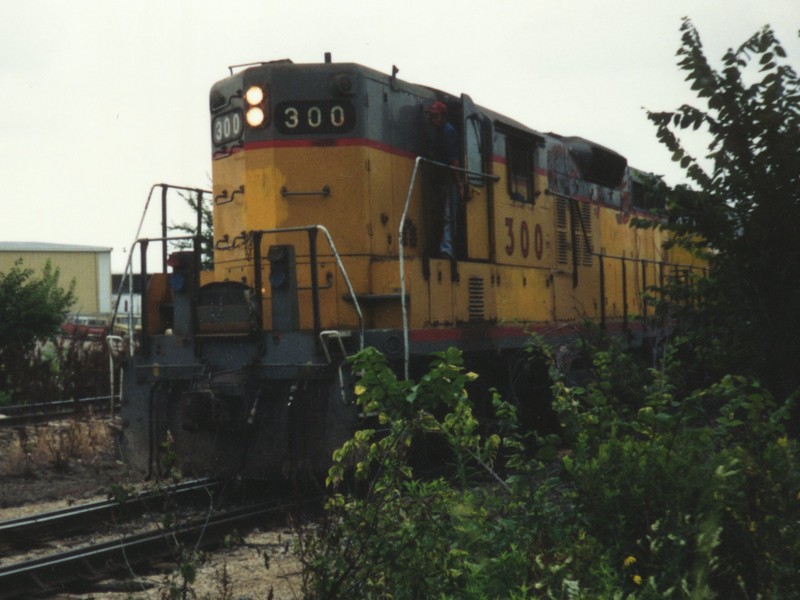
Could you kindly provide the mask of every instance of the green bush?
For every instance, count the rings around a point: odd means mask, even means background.
[[[466,391],[476,375],[464,372],[460,354],[455,349],[436,357],[429,372],[417,382],[398,381],[379,352],[368,349],[356,357],[354,369],[364,373],[356,389],[360,408],[375,419],[376,427],[360,431],[336,453],[328,483],[335,488],[321,525],[304,536],[301,548],[307,597],[416,598],[750,598],[800,597],[800,579],[794,566],[800,547],[800,475],[797,443],[785,434],[789,403],[779,404],[754,380],[730,375],[706,389],[684,390],[685,368],[669,348],[655,369],[609,342],[599,350],[589,350],[592,374],[585,386],[571,385],[565,374],[552,369],[554,405],[563,426],[561,436],[521,435],[514,407],[498,398],[471,398]],[[438,447],[451,468],[445,476],[426,476],[417,465],[421,449]],[[479,424],[472,411],[476,402],[491,402],[496,411],[493,425]],[[547,346],[534,339],[535,355],[550,355]]]
[[[594,354],[595,378],[586,388],[570,389],[558,380],[556,407],[574,432],[566,441],[573,452],[564,459],[564,467],[577,491],[578,510],[589,531],[618,562],[628,556],[636,558],[637,571],[647,589],[661,594],[697,597],[746,598],[761,595],[773,597],[796,593],[799,581],[792,566],[797,553],[799,473],[796,466],[797,444],[785,435],[790,403],[778,407],[768,391],[749,378],[728,376],[706,389],[685,392],[672,385],[672,374],[684,370],[669,351],[658,369],[649,369],[647,381],[637,402],[621,403],[607,382],[614,377],[608,366],[620,364],[621,349]]]

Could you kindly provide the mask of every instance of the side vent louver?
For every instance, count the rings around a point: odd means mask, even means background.
[[[469,304],[468,310],[470,321],[480,321],[485,320],[485,286],[483,277],[471,276],[468,282]]]
[[[556,242],[557,260],[559,264],[567,265],[571,264],[571,253],[573,249],[573,236],[575,236],[574,242],[577,264],[581,266],[593,266],[593,237],[591,211],[591,206],[587,203],[575,203],[571,209],[567,200],[559,197],[556,202],[556,221],[557,237]]]
[[[557,259],[559,264],[567,264],[569,261],[569,244],[570,244],[568,232],[568,216],[567,201],[559,197],[556,201],[556,216],[557,238]]]
[[[582,266],[592,266],[593,262],[593,238],[591,212],[591,205],[582,202],[579,207],[580,215],[576,215],[576,222],[572,224],[576,228],[577,234],[577,242],[578,264]]]

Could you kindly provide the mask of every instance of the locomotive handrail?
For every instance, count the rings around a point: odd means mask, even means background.
[[[363,351],[365,338],[363,314],[355,292],[335,244],[328,230],[321,224],[316,225],[249,231],[251,238],[259,237],[256,249],[256,257],[260,257],[260,237],[267,234],[299,232],[306,231],[310,237],[320,231],[325,235],[353,302],[359,322],[359,349]],[[316,241],[311,238],[310,243],[312,278],[312,300],[314,312],[314,327],[317,334],[321,331],[318,290],[320,289],[316,275]],[[179,236],[137,239],[132,246],[131,255],[135,246],[139,244],[143,272],[146,272],[147,257],[147,248],[150,242],[164,242],[187,240],[192,240],[198,246],[198,236]],[[260,265],[255,269],[256,281],[254,287],[261,307],[261,278]],[[147,311],[143,309],[141,327],[144,332],[147,328]],[[131,343],[130,354],[134,353],[133,338],[131,334]],[[195,263],[194,268],[199,270],[199,264]],[[143,337],[142,344],[146,346],[146,341]],[[192,323],[196,319],[192,314]]]
[[[139,238],[131,245],[130,256],[122,280],[118,289],[117,297],[118,301],[115,305],[110,324],[109,331],[113,332],[119,305],[119,300],[122,296],[125,278],[131,269],[131,261],[135,247],[138,245],[141,247],[140,255],[142,278],[141,284],[144,291],[147,260],[146,258],[148,246],[150,242],[162,242],[164,243],[172,241],[191,240],[197,245],[198,236],[187,236],[183,236],[148,238]],[[131,272],[128,281],[129,285],[128,294],[130,301],[130,309],[128,312],[128,335],[129,355],[132,356],[135,351],[135,332],[133,324],[133,278]],[[147,312],[143,307],[140,317],[141,328],[143,332],[146,331],[147,318]]]
[[[664,268],[668,266],[674,271],[682,270],[686,272],[693,273],[696,269],[705,275],[706,269],[697,265],[674,263],[665,260],[661,260],[619,255],[614,255],[596,251],[591,244],[582,212],[575,208],[578,202],[582,202],[577,197],[560,193],[547,187],[544,194],[568,201],[570,208],[570,213],[576,212],[586,248],[584,252],[590,256],[599,257],[599,271],[601,292],[600,297],[600,327],[605,329],[606,319],[606,299],[604,291],[605,287],[605,267],[603,259],[616,260],[621,262],[623,277],[623,329],[627,330],[628,315],[627,302],[627,280],[625,276],[625,268],[628,261],[645,266],[649,264],[660,267],[659,277],[663,282]],[[578,286],[578,256],[575,237],[576,233],[573,226],[573,263],[572,267],[573,287]],[[645,316],[648,308],[646,299],[643,299],[642,310]],[[642,270],[642,286],[646,288],[647,284],[645,280],[646,272]]]
[[[153,238],[141,238],[135,241],[131,249],[131,256],[133,252],[133,247],[138,244],[140,247],[140,267],[142,280],[141,284],[142,286],[143,298],[146,284],[145,279],[147,272],[147,252],[150,242],[161,242],[166,249],[166,242],[179,241],[193,241],[195,253],[199,257],[199,235],[192,236],[188,235],[182,236],[168,236]],[[144,353],[147,354],[149,347],[148,337],[147,333],[149,326],[149,314],[147,309],[143,306],[141,314],[140,323],[142,335],[140,343]],[[129,332],[130,356],[134,354],[135,346],[134,333],[132,319],[132,311],[129,311]],[[196,312],[195,302],[191,302],[191,321],[195,324]],[[199,260],[194,263],[193,268],[195,272],[195,277],[199,280],[198,275],[200,268]],[[166,261],[163,270],[166,273]],[[132,289],[130,293],[132,297]]]
[[[578,214],[582,231],[587,247],[588,254],[595,256],[623,260],[628,260],[646,263],[662,265],[668,264],[674,267],[683,267],[691,270],[698,269],[704,270],[703,268],[696,265],[677,263],[671,263],[665,260],[661,260],[633,257],[627,257],[623,255],[614,255],[596,251],[592,247],[588,240],[588,236],[582,215]],[[560,193],[547,187],[544,194],[570,201],[580,202],[581,200],[576,197]]]
[[[141,232],[149,206],[156,188],[162,188],[162,236],[166,238],[167,223],[166,212],[166,194],[169,189],[196,193],[200,195],[211,194],[211,191],[198,188],[160,183],[151,185],[134,238],[117,292],[117,298],[120,299],[127,277],[129,286],[128,293],[131,298],[133,294],[133,278],[132,269],[133,251],[140,238]],[[130,355],[134,354],[133,323],[132,304],[129,313],[129,345]],[[201,233],[202,216],[201,203],[198,201],[197,212],[197,236]],[[113,331],[120,302],[116,302],[110,324],[110,331]],[[166,272],[166,261],[164,257],[163,268]]]
[[[404,354],[404,370],[405,380],[409,379],[409,365],[410,355],[408,318],[406,300],[404,256],[404,230],[412,193],[416,180],[419,165],[424,162],[454,171],[477,176],[499,182],[499,177],[492,174],[473,171],[432,160],[421,156],[417,156],[415,162],[410,181],[403,211],[400,221],[398,234],[400,278],[401,282],[401,306],[403,322]]]
[[[620,255],[610,254],[596,251],[592,251],[591,255],[603,258],[607,258],[615,260],[619,260],[664,266],[687,269],[693,271],[696,269],[704,272],[706,268],[699,265],[695,265],[682,263],[673,263],[669,261]]]
[[[339,253],[327,228],[320,224],[308,226],[301,226],[250,231],[250,237],[258,237],[258,245],[254,248],[256,257],[260,260],[260,237],[266,234],[301,232],[308,232],[310,237],[314,233],[320,231],[324,234],[333,253],[335,260],[352,299],[359,320],[359,349],[364,350],[364,321],[362,312],[355,292]],[[322,331],[319,322],[319,314],[318,279],[316,275],[316,245],[314,239],[310,239],[312,299],[314,314],[314,328],[317,335]],[[260,268],[255,268],[255,275],[257,279],[256,294],[261,307],[261,286],[260,281],[261,275]]]

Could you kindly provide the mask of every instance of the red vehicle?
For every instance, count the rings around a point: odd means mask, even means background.
[[[109,325],[106,319],[94,317],[80,316],[76,316],[69,319],[62,325],[61,330],[62,336],[74,339],[104,340],[109,332]]]

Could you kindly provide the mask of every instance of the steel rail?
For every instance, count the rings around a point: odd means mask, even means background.
[[[29,597],[33,593],[42,593],[67,588],[71,583],[97,580],[147,562],[151,562],[175,555],[181,547],[191,544],[193,548],[208,547],[220,544],[232,529],[256,525],[263,522],[265,516],[279,508],[273,503],[245,507],[216,515],[172,529],[144,533],[94,545],[79,548],[15,564],[0,566],[0,599]]]
[[[56,537],[96,531],[102,526],[135,518],[147,511],[159,512],[164,510],[167,500],[179,498],[183,503],[197,495],[204,499],[210,494],[217,495],[222,488],[224,482],[217,480],[199,479],[186,482],[163,490],[143,492],[133,495],[121,502],[114,500],[97,501],[46,512],[25,516],[0,522],[0,550],[15,549],[26,549],[40,545],[45,541]]]
[[[86,407],[91,407],[99,413],[105,413],[113,410],[109,404],[110,395],[76,400],[61,400],[52,402],[5,406],[0,408],[0,428],[51,421],[72,416],[77,414]]]
[[[69,406],[74,406],[76,402],[81,405],[97,405],[101,406],[109,400],[110,396],[99,396],[95,397],[89,397],[76,400],[57,400],[48,402],[19,404],[11,405],[0,407],[0,413],[7,415],[41,411],[43,407],[46,411],[48,407]]]

